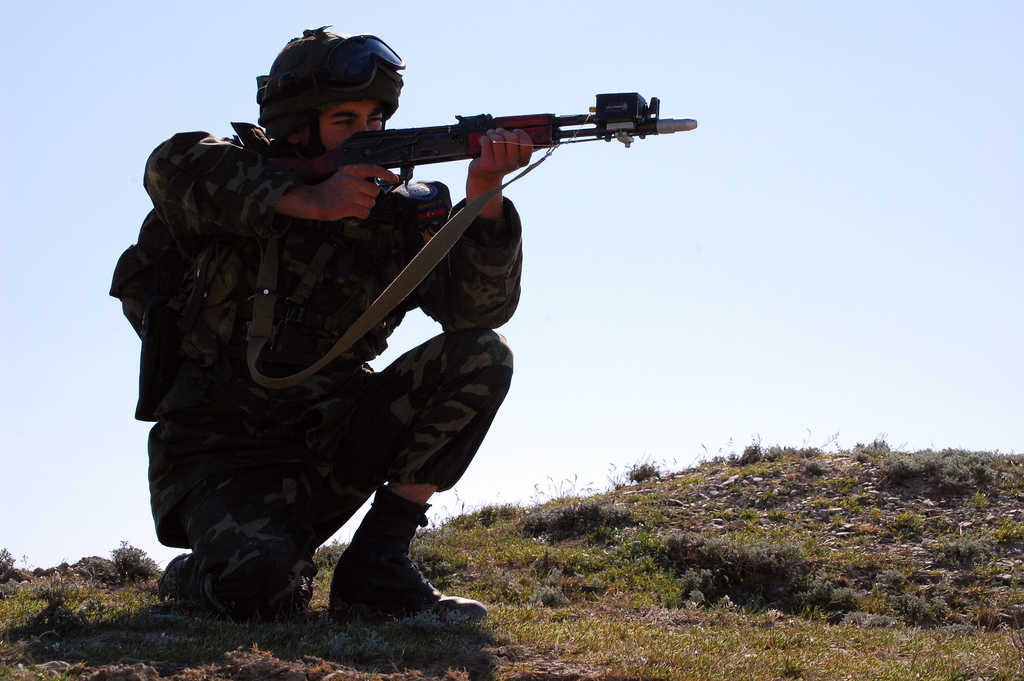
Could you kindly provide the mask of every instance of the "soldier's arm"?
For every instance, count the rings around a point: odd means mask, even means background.
[[[439,322],[445,330],[496,328],[507,322],[516,309],[521,293],[520,284],[522,265],[522,228],[519,216],[510,200],[500,201],[501,217],[497,220],[478,218],[450,252],[445,262],[436,268],[420,290],[420,305],[427,314]],[[461,204],[453,210],[461,209]]]
[[[177,233],[193,236],[227,232],[248,236],[266,237],[280,234],[287,226],[286,221],[274,221],[282,196],[302,185],[302,179],[293,172],[269,163],[263,156],[227,140],[220,139],[203,132],[180,133],[156,148],[147,161],[144,184],[158,214]]]
[[[421,307],[430,316],[442,324],[445,330],[496,328],[507,322],[513,314],[519,301],[522,263],[522,229],[519,216],[512,204],[499,193],[488,204],[420,290]],[[506,175],[528,164],[534,148],[530,136],[521,130],[509,131],[500,129],[488,131],[481,139],[481,155],[469,164],[466,188],[467,202],[501,185]],[[466,202],[453,209],[458,211]]]

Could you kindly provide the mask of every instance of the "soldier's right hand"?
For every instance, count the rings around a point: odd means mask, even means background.
[[[348,217],[366,219],[374,206],[380,190],[374,179],[380,179],[389,183],[399,183],[399,177],[387,169],[371,164],[356,164],[342,167],[328,179],[316,185],[299,185],[284,195],[277,204],[276,212],[293,217],[322,221],[333,221]]]

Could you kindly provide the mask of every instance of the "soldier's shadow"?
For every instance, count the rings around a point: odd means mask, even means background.
[[[140,675],[172,676],[190,669],[197,680],[219,678],[298,678],[297,671],[307,678],[322,678],[334,672],[382,675],[390,679],[491,679],[503,653],[487,623],[476,623],[457,617],[426,613],[398,619],[361,611],[328,615],[326,609],[281,622],[235,622],[215,617],[194,606],[180,603],[161,603],[127,608],[114,592],[81,602],[69,583],[56,582],[45,589],[37,584],[22,587],[40,593],[37,607],[0,627],[10,660],[31,666],[65,664],[80,667],[79,672],[98,670],[114,673],[113,667],[129,665]]]
[[[498,644],[491,630],[484,623],[475,623],[456,616],[447,616],[425,613],[399,619],[387,618],[372,614],[355,612],[340,616],[336,614],[331,617],[332,639],[329,646],[333,662],[365,672],[380,674],[409,674],[411,678],[423,679],[436,678],[440,679],[463,678],[486,680],[492,678],[495,665],[495,650]]]

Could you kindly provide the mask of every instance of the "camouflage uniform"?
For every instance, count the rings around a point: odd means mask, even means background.
[[[192,277],[205,283],[202,307],[181,343],[184,359],[173,386],[156,409],[159,421],[150,434],[150,485],[158,538],[169,546],[191,547],[196,560],[184,571],[208,606],[234,616],[275,616],[305,607],[313,574],[312,554],[385,482],[426,483],[444,490],[454,485],[470,463],[509,387],[513,358],[504,338],[492,330],[510,319],[518,301],[521,266],[521,225],[513,205],[506,200],[501,221],[478,219],[451,252],[397,310],[323,371],[291,388],[270,391],[252,382],[245,361],[245,340],[263,239],[282,237],[275,340],[263,354],[260,370],[271,377],[295,373],[320,357],[399,272],[449,214],[450,201],[443,185],[419,185],[381,195],[369,219],[322,223],[275,214],[276,202],[302,179],[267,161],[275,146],[253,148],[200,133],[181,133],[158,147],[147,162],[145,181],[156,215],[167,224],[186,258],[198,264]],[[378,373],[365,364],[386,349],[387,339],[407,311],[418,307],[440,323],[444,333],[411,351]]]

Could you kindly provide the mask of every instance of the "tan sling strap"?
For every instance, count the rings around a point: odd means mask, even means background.
[[[312,376],[353,346],[357,341],[395,309],[423,280],[445,256],[489,202],[505,188],[531,171],[550,156],[551,150],[509,181],[469,202],[445,223],[413,258],[399,274],[319,361],[302,371],[285,377],[273,378],[265,376],[256,367],[262,349],[273,337],[273,312],[278,295],[276,291],[279,261],[279,237],[272,237],[266,241],[258,274],[252,321],[248,333],[247,360],[251,376],[256,383],[266,388],[281,389],[293,386]]]

